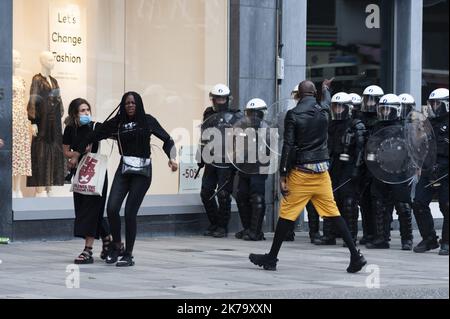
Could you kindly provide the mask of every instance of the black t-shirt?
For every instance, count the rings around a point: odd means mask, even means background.
[[[70,126],[66,126],[64,131],[63,138],[63,145],[69,145],[71,150],[78,150],[80,145],[93,130],[94,124],[92,121],[90,124],[78,127]],[[92,145],[92,153],[96,153],[98,149],[98,142],[94,142]]]
[[[175,158],[176,154],[176,151],[174,142],[168,133],[164,130],[160,124],[153,116],[146,114],[145,117],[145,127],[138,127],[136,122],[130,121],[121,124],[118,116],[102,124],[96,125],[95,130],[87,135],[83,142],[78,145],[74,150],[81,153],[87,144],[109,138],[118,139],[118,135],[120,140],[119,150],[121,155],[145,158],[150,158],[151,152],[150,146],[151,136],[154,135],[164,142],[163,149],[168,158]]]

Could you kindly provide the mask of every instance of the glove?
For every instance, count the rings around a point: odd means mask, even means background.
[[[205,165],[205,163],[204,162],[201,162],[197,163],[197,165],[199,169],[203,169]]]

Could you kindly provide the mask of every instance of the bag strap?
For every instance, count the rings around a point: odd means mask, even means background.
[[[101,154],[101,146],[102,144],[100,140],[98,143],[98,145],[97,154]],[[93,125],[93,129],[95,132],[96,125],[97,127],[97,122],[94,122]]]

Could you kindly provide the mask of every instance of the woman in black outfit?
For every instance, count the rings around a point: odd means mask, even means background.
[[[90,196],[77,193],[73,193],[75,215],[74,232],[74,237],[85,238],[85,247],[83,251],[74,261],[75,264],[92,264],[94,260],[92,256],[92,252],[94,240],[101,237],[103,242],[103,250],[100,256],[102,259],[106,259],[107,250],[111,240],[110,230],[107,221],[103,218],[107,193],[108,181],[106,176],[102,192],[102,196]],[[65,128],[63,138],[63,148],[65,157],[71,160],[76,154],[71,150],[77,150],[80,144],[93,130],[94,124],[91,120],[91,108],[89,103],[83,99],[79,98],[72,101],[69,106],[68,116],[65,120]],[[98,147],[98,142],[83,148],[83,156],[89,152],[97,153]]]
[[[107,205],[107,212],[113,238],[113,243],[106,260],[110,264],[117,262],[116,266],[121,267],[134,266],[132,254],[136,236],[136,216],[144,198],[151,184],[151,162],[147,176],[136,174],[132,172],[123,172],[124,164],[124,156],[145,159],[150,159],[151,152],[150,147],[150,139],[153,134],[164,142],[163,149],[169,159],[168,165],[173,172],[177,171],[179,165],[175,162],[176,154],[175,143],[154,117],[145,113],[144,107],[141,96],[134,92],[128,92],[122,98],[117,115],[90,134],[86,138],[76,151],[80,153],[90,143],[111,137],[115,137],[118,141],[120,154],[122,158],[114,178]],[[125,207],[125,220],[126,248],[123,257],[117,263],[121,240],[121,229],[120,210],[124,199],[128,195]]]

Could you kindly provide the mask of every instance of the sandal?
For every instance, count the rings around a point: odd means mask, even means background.
[[[106,259],[109,251],[112,240],[112,239],[111,235],[108,236],[102,239],[102,250],[100,256],[101,259],[104,260]]]
[[[92,255],[93,255],[92,251],[92,247],[85,247],[84,251],[74,260],[74,264],[79,265],[88,264],[92,264],[94,263],[94,259]]]

